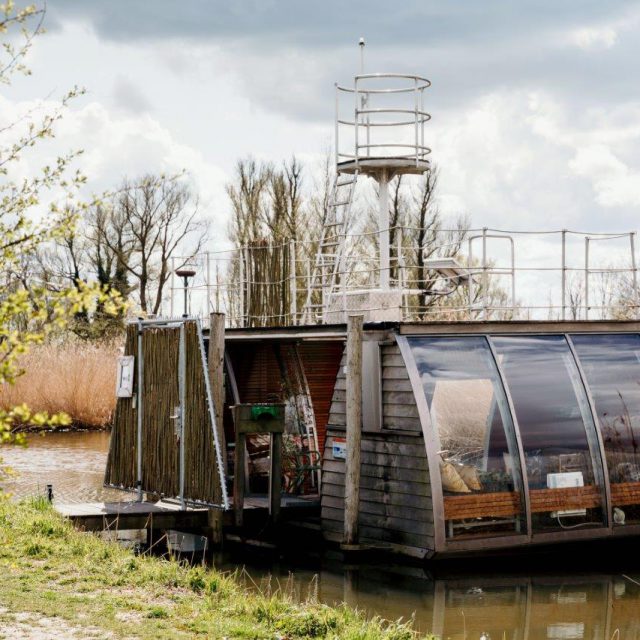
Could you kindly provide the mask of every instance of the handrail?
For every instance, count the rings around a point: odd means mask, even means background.
[[[423,170],[428,166],[426,157],[432,150],[425,144],[424,125],[431,119],[431,115],[424,109],[424,91],[432,85],[428,79],[412,74],[386,73],[371,73],[354,75],[354,87],[346,87],[336,84],[335,133],[335,161],[338,172],[340,163],[346,161],[354,161],[356,170],[361,162],[374,158],[371,154],[373,150],[379,150],[375,160],[387,158],[396,161],[400,159],[408,163],[404,170],[410,171]],[[386,79],[402,79],[412,81],[412,86],[377,88],[367,85],[368,81],[380,81]],[[371,102],[376,95],[409,94],[406,98],[397,98],[396,103],[386,106],[373,106]],[[353,95],[354,100],[350,115],[346,117],[340,114],[340,96],[343,92]],[[341,128],[348,127],[353,128],[351,148],[340,149]],[[378,133],[392,127],[399,129],[393,136],[396,140],[382,142],[383,136]],[[395,149],[410,149],[412,153],[393,153]],[[404,114],[405,118],[393,117],[394,114]],[[410,135],[413,141],[412,145],[406,143]],[[395,163],[396,171],[399,166]]]
[[[400,143],[391,142],[387,143],[381,143],[359,144],[357,148],[363,148],[386,147],[397,147],[410,148],[421,149],[427,153],[431,153],[431,148],[426,146],[404,143]]]
[[[384,89],[377,89],[363,88],[357,91],[359,93],[382,94],[404,93],[416,91],[423,91],[431,86],[431,82],[426,78],[421,76],[410,74],[386,73],[374,73],[370,74],[359,74],[354,77],[356,85],[360,81],[364,80],[393,79],[403,79],[412,80],[416,83],[422,83],[409,87],[400,87]],[[357,89],[336,84],[336,88],[341,91],[349,93],[353,93]]]

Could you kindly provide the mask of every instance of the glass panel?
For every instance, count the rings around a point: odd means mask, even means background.
[[[522,485],[519,459],[513,426],[504,391],[488,344],[485,337],[433,338],[429,337],[411,338],[409,342],[421,380],[428,405],[438,449],[443,489],[447,537],[472,537],[517,533],[525,530],[521,490]]]
[[[640,335],[575,335],[572,339],[593,398],[604,445],[611,486],[614,526],[632,522],[640,522]]]
[[[512,400],[518,423],[524,451],[530,491],[533,530],[539,532],[552,530],[580,528],[603,525],[602,474],[600,464],[593,461],[599,459],[598,441],[585,390],[568,344],[563,336],[492,337]]]

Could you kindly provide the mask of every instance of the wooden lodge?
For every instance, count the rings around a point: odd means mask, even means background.
[[[640,533],[640,326],[632,321],[554,322],[368,323],[361,329],[351,317],[348,325],[228,329],[224,335],[224,397],[219,432],[228,504],[271,492],[271,505],[281,505],[280,496],[307,502],[310,508],[295,516],[319,524],[323,539],[349,548],[382,549],[424,559]],[[213,441],[202,450],[210,424],[194,411],[193,428],[202,432],[196,450],[179,452],[170,411],[154,415],[154,425],[144,423],[143,450],[154,437],[153,456],[142,467],[142,489],[150,494],[179,497],[187,507],[221,502],[215,490]],[[112,438],[112,455],[128,429],[127,472],[111,454],[107,484],[135,490],[137,486],[131,452],[136,450],[133,419],[116,421]],[[236,406],[280,407],[283,418],[282,429],[242,429],[242,456],[235,446],[239,438]],[[164,431],[175,450],[171,470],[180,468],[180,456],[195,461],[199,451],[209,462],[196,475],[193,462],[180,490],[163,470],[159,447]],[[146,353],[145,399],[159,392],[157,380],[150,383]],[[124,397],[118,402],[120,416],[125,408],[133,399]],[[276,455],[269,437],[280,431]],[[211,490],[197,486],[206,477]],[[232,524],[242,532],[242,516]],[[154,326],[151,332],[176,331]],[[184,437],[186,449],[196,442]],[[272,459],[279,459],[274,478]]]
[[[425,557],[458,552],[640,533],[640,434],[635,431],[640,425],[640,324],[635,322],[499,322],[493,323],[365,325],[362,343],[362,424],[357,518],[360,542]],[[321,494],[323,536],[332,541],[344,540],[347,401],[345,327],[324,327],[228,331],[229,376],[236,379],[240,402],[266,401],[278,383],[268,373],[277,369],[273,353],[291,347],[300,354],[322,453]]]
[[[334,186],[324,213],[313,265],[293,240],[275,247],[260,243],[206,256],[199,269],[206,282],[191,285],[191,294],[204,294],[204,313],[214,312],[208,335],[197,319],[143,320],[129,325],[105,484],[177,501],[181,507],[211,507],[233,515],[232,519],[212,517],[212,529],[232,528],[237,536],[255,535],[244,511],[263,503],[274,525],[295,507],[296,517],[345,549],[377,548],[425,559],[640,533],[640,321],[589,321],[589,314],[637,318],[639,293],[634,234],[584,234],[566,230],[543,233],[547,243],[554,234],[560,241],[558,267],[517,263],[515,238],[525,238],[522,256],[532,254],[531,233],[481,229],[460,235],[451,230],[438,233],[390,222],[390,180],[428,174],[431,168],[424,129],[430,118],[422,103],[430,83],[425,77],[403,74],[359,73],[350,87],[336,86]],[[589,299],[589,275],[606,272],[595,261],[598,245],[611,263],[610,243],[628,239],[630,267],[612,269],[611,278],[627,276],[630,295],[615,310],[598,306]],[[378,220],[373,257],[357,248],[372,239],[352,213],[357,181],[376,181]],[[549,290],[554,268],[562,289],[556,301],[523,306],[515,283],[524,270],[529,293]],[[581,321],[570,321],[570,274],[583,277],[584,301],[571,310]],[[196,268],[173,273],[184,278],[184,309],[188,311],[188,278],[196,275]],[[494,318],[534,317],[546,313],[559,321],[498,321]],[[502,302],[489,299],[492,286],[502,287]],[[176,283],[171,285],[171,316]],[[451,233],[460,240],[452,249]]]

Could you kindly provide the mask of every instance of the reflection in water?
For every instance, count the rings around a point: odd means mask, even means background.
[[[640,578],[639,574],[511,575],[499,577],[494,573],[435,580],[426,568],[399,566],[345,566],[337,555],[327,554],[310,568],[251,558],[243,551],[238,555],[226,553],[214,557],[215,566],[232,571],[239,566],[245,566],[244,579],[248,586],[274,589],[280,587],[301,600],[312,595],[329,604],[343,602],[388,619],[415,617],[415,624],[422,632],[432,631],[441,638],[455,640],[479,640],[483,634],[492,640],[613,640],[640,640]],[[29,437],[29,448],[4,447],[0,454],[20,475],[3,486],[18,496],[44,492],[46,484],[53,483],[56,499],[60,502],[132,499],[129,494],[103,489],[102,485],[109,435],[105,433],[61,433]],[[585,567],[590,559],[585,556]]]
[[[333,566],[325,562],[318,571],[273,565],[266,567],[247,566],[246,584],[264,589],[280,588],[301,599],[315,593],[320,601],[330,604],[342,602],[388,619],[414,618],[416,628],[423,632],[433,632],[438,638],[454,640],[478,640],[483,636],[492,640],[568,640],[572,639],[597,640],[640,640],[640,576],[594,574],[570,576],[507,576],[499,578],[478,575],[443,579],[431,577],[422,569],[405,567],[363,567],[347,569],[336,561]],[[233,569],[232,558],[218,559],[218,567]],[[294,580],[287,571],[296,571]]]

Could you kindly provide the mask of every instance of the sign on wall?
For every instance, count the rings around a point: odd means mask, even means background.
[[[119,356],[117,364],[117,372],[116,395],[119,398],[129,398],[133,396],[134,368],[135,359],[133,355],[127,356]]]
[[[346,444],[346,439],[342,438],[334,438],[333,441],[332,451],[334,459],[346,459],[346,453],[347,449]]]

